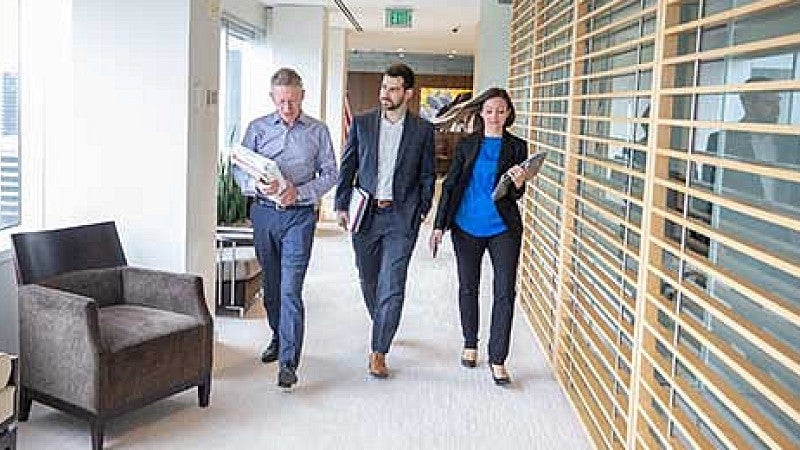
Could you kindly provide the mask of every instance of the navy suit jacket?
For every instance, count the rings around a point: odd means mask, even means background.
[[[406,227],[408,232],[416,232],[424,215],[430,210],[434,189],[435,175],[434,133],[432,124],[407,112],[397,156],[393,181],[393,206],[400,219],[400,225]],[[367,191],[374,199],[378,174],[378,155],[380,130],[381,110],[377,109],[354,117],[343,153],[335,198],[335,210],[340,211],[347,211],[353,187],[357,186]],[[374,213],[373,208],[369,208],[361,229],[363,231],[369,228],[369,216]]]

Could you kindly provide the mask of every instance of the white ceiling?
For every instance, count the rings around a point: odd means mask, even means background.
[[[358,33],[340,11],[333,0],[260,0],[266,5],[272,6],[280,4],[307,5],[321,5],[328,8],[331,26],[348,28],[348,48],[363,51],[396,51],[401,47],[407,52],[438,53],[447,53],[453,51],[459,54],[474,54],[477,24],[479,19],[480,1],[496,1],[494,0],[399,0],[395,1],[375,0],[343,0],[363,28],[363,32]],[[384,10],[388,7],[407,7],[413,9],[413,26],[411,30],[388,30],[384,28]],[[457,33],[451,32],[455,28],[459,29]]]

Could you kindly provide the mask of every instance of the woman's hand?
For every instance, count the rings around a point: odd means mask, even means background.
[[[521,188],[525,180],[525,170],[519,165],[515,165],[508,170],[507,173],[514,183],[517,189]]]
[[[443,236],[443,231],[440,229],[434,229],[430,235],[428,244],[434,258],[436,257],[439,245],[441,244]]]

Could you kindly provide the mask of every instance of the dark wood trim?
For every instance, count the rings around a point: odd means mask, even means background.
[[[16,450],[17,430],[15,425],[9,428],[4,430],[0,430],[0,450]]]

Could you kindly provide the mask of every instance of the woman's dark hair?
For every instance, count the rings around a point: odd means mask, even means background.
[[[395,63],[388,67],[384,73],[386,75],[390,77],[402,77],[403,81],[404,89],[411,89],[414,87],[415,79],[414,73],[411,68],[404,64],[400,63]]]
[[[508,93],[505,89],[494,87],[488,89],[470,101],[470,106],[474,113],[475,121],[474,132],[482,134],[484,130],[484,124],[483,119],[480,114],[484,104],[487,101],[493,98],[502,98],[506,103],[509,114],[505,121],[503,128],[507,128],[513,124],[515,120],[515,109]]]

